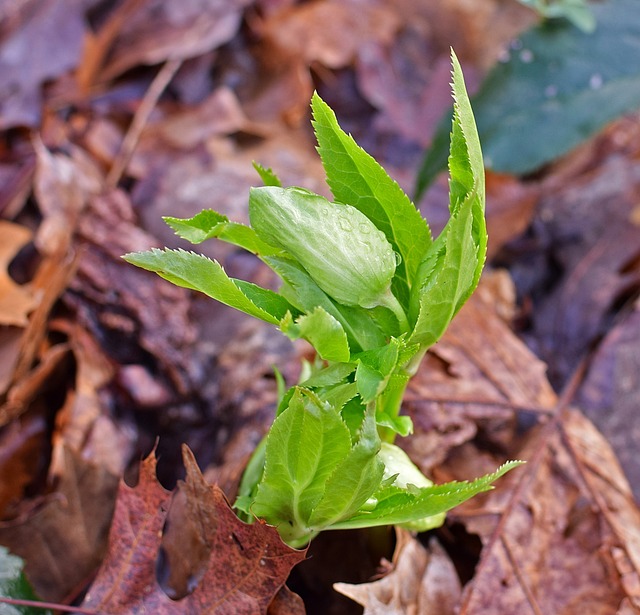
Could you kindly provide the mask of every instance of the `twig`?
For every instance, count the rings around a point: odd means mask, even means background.
[[[182,60],[173,59],[166,62],[155,77],[140,104],[134,116],[116,157],[106,179],[106,188],[111,189],[116,187],[133,154],[143,130],[160,97],[182,64]]]
[[[29,607],[34,608],[46,609],[76,613],[80,613],[86,615],[99,615],[96,611],[85,609],[81,607],[74,607],[61,604],[31,600],[9,598],[0,596],[0,603],[4,603],[12,605]]]

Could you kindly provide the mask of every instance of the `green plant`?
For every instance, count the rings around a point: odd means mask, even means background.
[[[279,327],[290,339],[305,339],[316,349],[317,360],[305,364],[300,382],[286,391],[281,381],[281,398],[272,427],[247,466],[235,507],[249,520],[257,516],[278,527],[282,538],[293,546],[302,546],[322,530],[400,524],[420,531],[440,525],[446,511],[491,486],[492,482],[519,462],[512,462],[475,481],[434,486],[393,442],[396,434],[407,435],[413,430],[410,418],[400,414],[403,392],[428,348],[436,342],[478,283],[486,253],[484,209],[484,172],[477,132],[459,64],[453,54],[454,116],[451,135],[450,172],[450,221],[435,241],[427,224],[407,196],[378,163],[341,130],[334,114],[316,93],[312,100],[313,124],[334,202],[300,188],[284,188],[271,170],[254,165],[266,186],[252,189],[249,200],[250,226],[240,225],[209,209],[190,219],[165,218],[178,235],[196,244],[213,237],[235,244],[255,254],[283,280],[278,293],[241,280],[229,278],[218,263],[193,252],[165,249],[125,255],[128,262],[155,272],[175,284],[198,291]]]
[[[594,16],[589,7],[587,0],[518,0],[523,4],[530,7],[539,13],[543,18],[548,19],[562,18],[566,19],[582,31],[589,33],[595,31],[596,23]]]

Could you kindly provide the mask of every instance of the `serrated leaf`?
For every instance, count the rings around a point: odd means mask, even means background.
[[[372,408],[365,414],[358,440],[349,453],[335,469],[328,481],[322,499],[316,504],[309,521],[312,528],[323,529],[330,526],[339,520],[348,518],[366,502],[380,485],[384,471],[384,465],[377,455],[381,445],[380,437],[377,432],[374,412]]]
[[[201,292],[218,301],[272,324],[278,324],[287,311],[297,311],[286,299],[267,289],[259,289],[254,285],[229,278],[220,264],[202,255],[182,250],[160,249],[155,248],[147,252],[129,253],[122,258],[132,264],[155,273],[179,286]]]
[[[312,97],[313,124],[318,142],[318,150],[327,175],[327,181],[336,200],[353,205],[368,217],[381,230],[403,259],[396,270],[396,286],[399,280],[401,288],[393,288],[399,292],[401,300],[408,298],[408,292],[413,283],[420,263],[431,242],[431,234],[427,224],[408,197],[399,186],[373,158],[357,145],[354,139],[339,127],[335,114],[317,94]]]
[[[308,540],[310,536],[309,518],[324,492],[327,479],[351,449],[351,437],[348,429],[337,412],[326,406],[312,393],[303,389],[296,388],[288,406],[275,420],[267,437],[264,474],[251,509],[255,515],[278,527],[282,538],[291,544],[299,540]]]
[[[485,196],[485,183],[481,149],[472,111],[459,62],[452,51],[454,108],[449,161],[450,177],[450,203],[451,217],[441,234],[431,246],[418,272],[423,284],[412,296],[410,318],[416,322],[409,342],[427,347],[437,341],[455,315],[477,286],[486,256],[487,238],[484,214]]]
[[[203,210],[191,218],[185,219],[170,217],[162,217],[166,224],[180,237],[194,244],[198,244],[212,238],[217,238],[242,248],[256,255],[265,256],[279,253],[281,249],[270,245],[259,238],[253,229],[245,225],[229,221],[227,217],[213,210]]]
[[[476,479],[471,482],[453,482],[441,485],[414,489],[401,489],[397,487],[384,487],[382,491],[373,495],[378,501],[377,507],[370,511],[360,511],[346,521],[338,522],[332,525],[331,529],[351,529],[396,524],[406,524],[416,520],[432,517],[451,509],[479,493],[492,489],[492,483],[507,472],[521,464],[520,460],[504,463],[496,472]]]
[[[282,182],[271,168],[265,168],[260,164],[254,161],[253,164],[254,169],[256,170],[263,182],[265,186],[271,186],[282,187]]]
[[[348,362],[350,357],[349,345],[346,334],[341,324],[322,307],[317,307],[311,312],[301,316],[294,322],[290,315],[282,320],[279,328],[291,339],[305,339],[313,346],[321,358],[328,361]]]
[[[308,388],[327,387],[343,382],[355,369],[355,363],[346,363],[342,362],[332,364],[314,373],[299,384]]]

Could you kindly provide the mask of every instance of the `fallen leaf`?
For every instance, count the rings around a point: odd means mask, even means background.
[[[430,351],[418,373],[411,381],[407,390],[405,405],[415,424],[415,435],[402,441],[413,460],[428,474],[436,466],[442,463],[453,449],[475,439],[482,429],[483,436],[498,446],[512,442],[516,435],[517,423],[514,410],[535,420],[551,411],[556,402],[556,397],[545,377],[546,366],[534,356],[516,337],[500,315],[505,309],[497,299],[497,279],[508,288],[500,292],[513,295],[511,281],[499,272],[484,276],[478,289],[456,317],[443,337]],[[476,474],[482,473],[480,468],[476,468]]]
[[[461,585],[453,564],[444,550],[434,538],[427,549],[405,530],[396,530],[397,542],[390,571],[380,579],[367,583],[357,585],[344,583],[336,583],[333,588],[365,607],[363,615],[454,615],[461,592]]]
[[[4,130],[17,126],[38,126],[41,112],[41,86],[45,80],[55,78],[74,68],[80,51],[85,30],[84,11],[89,3],[84,0],[43,0],[17,3],[27,10],[18,11],[12,33],[5,32],[0,47],[0,72],[3,76],[3,92],[0,102],[0,129]],[[2,8],[4,18],[5,12],[11,5],[5,2]]]
[[[108,53],[100,52],[106,60],[95,81],[107,81],[135,66],[143,64],[149,65],[158,64],[168,60],[179,60],[198,56],[222,45],[235,35],[240,25],[243,10],[250,0],[189,0],[176,4],[166,0],[145,0],[136,3],[116,30],[115,36],[106,38]],[[98,53],[93,47],[91,53]]]
[[[274,596],[285,581],[291,568],[305,557],[305,552],[292,550],[282,542],[275,528],[259,523],[249,525],[241,522],[231,510],[222,492],[215,486],[206,485],[190,451],[185,446],[183,453],[188,476],[184,485],[186,502],[171,519],[170,531],[181,535],[179,516],[185,515],[185,548],[190,542],[189,536],[210,552],[207,564],[201,559],[196,563],[204,568],[183,599],[172,601],[156,582],[157,559],[171,495],[159,485],[155,476],[155,459],[152,455],[143,462],[137,487],[131,488],[121,483],[107,557],[97,577],[86,596],[83,607],[115,615],[143,610],[161,614],[180,613],[265,613]],[[171,547],[179,548],[179,538],[170,538],[178,542]]]
[[[626,601],[640,609],[640,513],[611,448],[589,421],[577,411],[562,410],[546,425],[536,431],[527,448],[529,462],[507,493],[489,497],[480,510],[469,511],[465,521],[469,530],[480,534],[486,543],[474,578],[466,588],[460,613],[466,615],[494,612],[514,613],[525,612],[567,615],[583,612],[603,615],[613,613]]]
[[[640,405],[640,383],[638,376],[640,369],[638,349],[640,345],[640,305],[637,301],[635,306],[610,330],[595,352],[591,360],[585,380],[579,390],[577,396],[578,403],[585,413],[598,427],[614,449],[630,483],[636,498],[640,502],[640,468],[637,455],[637,444],[640,440],[640,418],[637,410]]]
[[[302,58],[308,67],[316,62],[333,69],[340,68],[352,63],[356,56],[357,51],[365,41],[381,41],[390,42],[399,26],[399,20],[396,13],[383,5],[365,4],[354,2],[339,2],[335,0],[321,0],[321,1],[294,6],[272,15],[262,24],[260,30],[265,39],[286,52],[292,58]]]
[[[17,254],[32,239],[32,232],[27,228],[1,219],[0,224],[0,325],[7,325],[19,327],[25,327],[28,322],[28,316],[38,303],[38,296],[30,286],[17,284],[8,273],[8,267]]]
[[[623,122],[616,125],[576,155],[579,166],[550,173],[541,186],[541,198],[531,234],[522,245],[522,251],[510,264],[520,295],[531,299],[531,329],[525,332],[526,341],[549,366],[550,380],[558,387],[562,386],[596,340],[605,333],[617,308],[640,289],[640,274],[637,264],[640,253],[640,227],[632,222],[640,180],[634,160],[637,155],[640,131],[636,122]],[[533,259],[532,250],[539,255]]]
[[[100,563],[107,543],[107,535],[113,509],[117,478],[104,470],[79,457],[67,449],[62,453],[63,461],[57,465],[63,473],[50,479],[56,484],[56,491],[32,501],[25,500],[18,516],[14,520],[0,522],[0,542],[26,561],[25,572],[40,598],[55,601],[60,601],[79,592]]]

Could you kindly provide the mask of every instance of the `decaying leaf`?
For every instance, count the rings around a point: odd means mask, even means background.
[[[368,583],[357,585],[336,582],[335,589],[365,607],[364,615],[454,615],[461,592],[460,582],[453,564],[444,550],[435,539],[431,541],[428,549],[404,530],[397,530],[397,542],[391,570],[381,579]]]
[[[31,239],[32,235],[28,228],[3,220],[0,224],[0,325],[7,325],[23,327],[28,323],[28,316],[38,303],[38,297],[32,288],[27,285],[19,285],[12,279],[8,272],[8,267],[16,255]]]
[[[63,458],[57,467],[63,473],[50,479],[57,482],[57,491],[31,502],[25,501],[16,519],[0,522],[0,542],[26,561],[25,572],[37,593],[43,599],[58,601],[77,592],[99,565],[105,548],[117,481],[116,477],[66,449],[61,451]]]
[[[188,478],[181,486],[181,504],[174,508],[171,517],[166,517],[172,495],[159,485],[155,476],[155,458],[152,454],[141,464],[139,484],[134,488],[121,483],[107,556],[83,603],[83,607],[113,614],[135,612],[140,609],[160,614],[187,613],[265,613],[270,603],[286,579],[291,568],[305,557],[305,552],[292,550],[282,542],[275,528],[260,523],[249,525],[241,522],[231,510],[222,492],[216,487],[205,483],[190,451],[186,447],[182,450]],[[171,600],[156,581],[156,567],[180,566],[164,579],[171,577],[174,594],[188,592],[182,599]],[[165,527],[164,556],[160,564],[157,559]],[[194,561],[189,562],[189,545],[199,548]],[[170,554],[166,560],[167,548]]]
[[[611,448],[590,422],[575,410],[562,411],[536,433],[527,446],[529,463],[508,494],[490,496],[480,510],[467,511],[465,521],[469,530],[478,533],[486,542],[474,579],[466,588],[460,613],[468,615],[490,612],[513,613],[526,612],[565,615],[583,612],[603,615],[617,612],[626,602],[640,609],[639,578],[640,566],[640,514]]]
[[[640,368],[638,348],[640,347],[640,304],[637,300],[630,312],[625,315],[607,335],[594,355],[584,382],[578,393],[578,401],[588,417],[595,423],[613,447],[628,478],[636,498],[640,501],[640,466],[637,455],[637,445],[640,440],[640,417],[637,410],[640,405]]]

